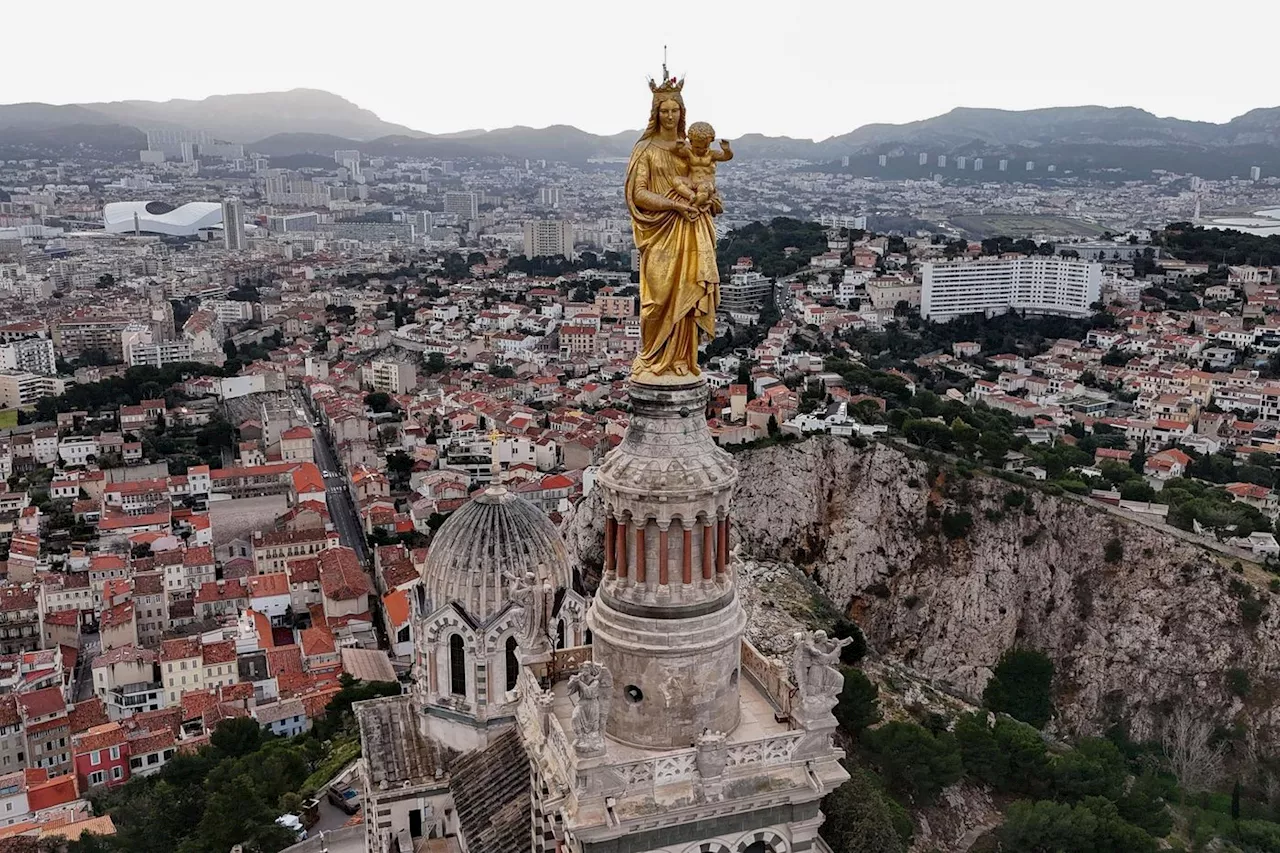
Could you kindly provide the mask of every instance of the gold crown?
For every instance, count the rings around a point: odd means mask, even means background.
[[[665,58],[665,46],[664,49],[664,60],[662,68],[663,74],[660,82],[650,78],[649,83],[651,91],[655,97],[665,95],[680,95],[684,85],[684,79],[679,79],[669,74]]]

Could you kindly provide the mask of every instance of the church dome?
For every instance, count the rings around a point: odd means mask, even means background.
[[[423,575],[423,581],[428,613],[450,602],[458,603],[471,618],[482,624],[500,612],[509,600],[509,582],[505,575],[521,577],[528,571],[550,581],[556,589],[572,588],[572,575],[564,542],[557,528],[538,507],[501,487],[491,487],[453,513],[438,530],[431,544]]]

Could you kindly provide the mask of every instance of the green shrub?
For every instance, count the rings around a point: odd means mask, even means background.
[[[851,764],[847,766],[851,779],[822,799],[822,810],[826,817],[820,831],[823,838],[835,853],[903,853],[906,847],[895,826],[892,800],[879,790],[867,770]]]
[[[1037,728],[1042,728],[1054,714],[1051,693],[1054,666],[1051,660],[1041,652],[1027,649],[1010,649],[1003,654],[984,690],[983,697],[984,705],[991,710],[1006,713]]]
[[[856,623],[846,617],[841,617],[835,621],[831,635],[838,639],[849,639],[853,641],[841,649],[840,661],[842,665],[850,666],[858,664],[866,654],[867,646],[864,634]]]
[[[1006,508],[1015,508],[1023,505],[1026,501],[1026,496],[1024,492],[1017,490],[1004,493],[1003,502]]]
[[[1117,563],[1123,558],[1124,552],[1122,541],[1118,537],[1113,537],[1104,545],[1104,560],[1108,563]]]
[[[1250,626],[1256,626],[1260,621],[1265,611],[1265,604],[1259,600],[1254,598],[1239,600],[1239,607],[1243,621]]]
[[[1003,850],[1021,853],[1137,853],[1153,853],[1160,848],[1156,841],[1140,828],[1123,820],[1112,802],[1098,797],[1091,797],[1074,806],[1051,801],[1017,801],[1009,807],[1005,822],[997,831]]]
[[[842,667],[844,682],[834,713],[839,724],[850,734],[857,737],[868,727],[877,723],[882,719],[878,701],[878,686],[869,680],[861,670],[849,667]]]
[[[956,512],[945,510],[941,518],[941,528],[945,536],[949,539],[956,539],[966,537],[973,524],[972,514],[964,510]]]
[[[1237,668],[1233,668],[1226,671],[1226,681],[1227,687],[1230,693],[1237,697],[1244,698],[1248,696],[1251,690],[1251,685],[1249,675],[1245,670]]]
[[[910,797],[917,802],[931,802],[942,789],[959,780],[963,772],[959,750],[953,737],[949,734],[935,735],[918,724],[894,721],[864,733],[863,741],[890,788]]]
[[[1154,837],[1163,838],[1173,830],[1173,818],[1166,804],[1174,800],[1177,793],[1176,783],[1171,776],[1163,775],[1147,770],[1133,779],[1127,792],[1117,803],[1121,816],[1144,829]]]
[[[1067,801],[1078,801],[1090,796],[1100,796],[1114,801],[1123,794],[1128,771],[1124,757],[1116,745],[1106,739],[1084,738],[1075,748],[1060,756],[1053,763],[1054,790],[1058,798]]]

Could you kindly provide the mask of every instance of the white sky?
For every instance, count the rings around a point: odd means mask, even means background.
[[[871,123],[924,119],[961,105],[1015,109],[1086,104],[1139,106],[1160,115],[1221,122],[1255,107],[1280,105],[1280,72],[1266,40],[1280,29],[1278,0],[1076,0],[1070,3],[994,0],[982,2],[815,0],[723,0],[682,2],[412,0],[408,2],[333,0],[139,4],[77,0],[52,5],[5,0],[0,6],[5,61],[0,76],[0,103],[184,98],[305,87],[330,90],[389,120],[428,132],[524,125],[571,124],[592,132],[611,133],[643,126],[649,103],[646,76],[660,74],[662,44],[669,44],[671,72],[689,74],[685,94],[691,120],[710,120],[723,137],[748,133],[825,138]]]

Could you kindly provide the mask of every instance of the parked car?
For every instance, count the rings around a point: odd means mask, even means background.
[[[334,785],[328,786],[327,797],[330,803],[348,814],[353,814],[360,809],[357,791],[348,785]]]

